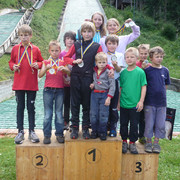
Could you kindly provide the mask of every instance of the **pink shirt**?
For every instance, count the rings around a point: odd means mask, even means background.
[[[131,34],[122,36],[119,36],[119,44],[117,48],[116,49],[117,52],[122,53],[124,54],[126,49],[126,46],[132,42],[140,36],[140,27],[136,25],[132,26],[134,27],[131,27],[133,32]],[[107,46],[106,48],[105,41],[106,37],[105,35],[102,39],[101,37],[99,44],[102,46],[103,52],[107,53],[108,51]]]
[[[56,73],[54,74],[50,74],[48,70],[46,73],[46,76],[45,83],[44,87],[48,87],[59,88],[64,88],[63,74],[62,71],[56,71]],[[64,61],[63,60],[59,60],[58,66],[60,66],[64,65]],[[51,60],[47,60],[43,61],[44,64],[46,65],[51,63]]]

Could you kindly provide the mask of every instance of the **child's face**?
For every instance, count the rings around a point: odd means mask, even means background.
[[[102,18],[99,14],[95,14],[92,19],[93,23],[94,22],[96,29],[100,29],[100,27],[103,23],[103,19]]]
[[[74,40],[69,37],[66,37],[65,41],[66,47],[70,48],[74,43]]]
[[[86,41],[91,40],[93,37],[93,31],[90,29],[84,29],[82,32],[82,36],[85,42]]]
[[[106,66],[107,64],[107,60],[105,59],[101,59],[96,61],[96,66],[97,66],[99,70],[103,70]]]
[[[49,48],[49,52],[52,58],[55,60],[59,57],[59,54],[61,51],[59,47],[60,46],[53,45]]]
[[[115,42],[107,41],[106,45],[109,52],[110,51],[112,53],[114,53],[115,52],[118,45],[117,42]]]
[[[127,52],[125,56],[125,59],[128,66],[131,66],[136,65],[137,57],[138,56],[135,56],[133,52]]]
[[[151,58],[152,64],[152,66],[156,67],[160,67],[163,60],[163,56],[164,58],[163,54],[157,53],[152,55],[154,56]]]
[[[144,62],[145,59],[146,61],[147,57],[148,59],[149,53],[147,49],[139,49],[139,57],[140,61]]]
[[[109,21],[107,25],[107,29],[109,34],[115,34],[117,31],[119,27],[118,26],[114,21]]]
[[[20,32],[19,37],[23,45],[26,46],[30,43],[30,38],[31,40],[32,35],[29,35],[29,33],[24,33]]]

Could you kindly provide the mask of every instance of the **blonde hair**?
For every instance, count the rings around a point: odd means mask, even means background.
[[[125,56],[126,54],[126,53],[131,52],[137,57],[139,57],[139,52],[137,48],[131,47],[129,48],[125,51]]]
[[[91,22],[85,21],[87,22],[84,22],[81,26],[81,34],[82,36],[82,32],[85,30],[91,30],[93,33],[93,37],[95,34],[95,27],[93,23]]]
[[[95,58],[95,62],[100,61],[98,60],[102,60],[102,59],[107,61],[107,56],[104,52],[100,52],[96,54]]]
[[[113,43],[117,43],[118,46],[119,42],[119,39],[117,35],[111,34],[112,35],[108,35],[105,40],[105,42],[106,46],[108,41],[109,41]]]
[[[120,27],[119,21],[115,18],[110,18],[107,22],[106,27],[108,27],[109,22],[112,21],[119,27]]]
[[[150,47],[150,44],[141,44],[138,46],[138,50],[142,49],[147,50],[149,51]]]
[[[53,46],[58,46],[61,51],[61,49],[60,42],[56,40],[51,40],[49,43],[49,49]]]
[[[32,30],[30,26],[26,24],[23,24],[18,30],[18,35],[20,35],[20,33],[29,33],[27,34],[32,35]]]
[[[151,48],[149,51],[149,57],[152,58],[154,54],[160,54],[164,56],[165,56],[165,54],[164,49],[159,46],[158,46]]]
[[[91,20],[93,21],[94,14],[95,16],[97,14],[101,16],[102,20],[102,25],[100,27],[100,33],[101,37],[105,36],[106,34],[106,29],[104,21],[104,15],[103,14],[99,12],[96,12],[92,15]]]

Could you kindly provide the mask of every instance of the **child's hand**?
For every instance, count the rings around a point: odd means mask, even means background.
[[[65,71],[67,69],[63,66],[60,66],[56,69],[59,71]]]
[[[140,112],[143,108],[143,102],[139,101],[136,107],[137,108],[137,112]]]
[[[129,18],[124,22],[127,23],[128,23],[132,21],[132,20],[133,19]]]
[[[19,65],[14,64],[13,67],[14,72],[15,71],[19,71],[20,67]]]
[[[110,69],[108,73],[108,75],[110,78],[114,78],[114,70],[112,69]]]
[[[142,64],[142,69],[146,69],[149,65],[148,63],[144,62]]]
[[[74,64],[78,64],[82,63],[83,60],[82,59],[78,59],[73,61]]]
[[[92,89],[94,89],[94,84],[92,82],[90,85],[91,90]]]
[[[117,66],[117,61],[111,61],[113,66],[115,66],[113,67]]]
[[[105,101],[105,106],[109,106],[111,101],[111,99],[112,98],[108,97],[107,98]]]
[[[47,71],[48,70],[52,68],[53,67],[49,64],[48,63],[45,67]]]
[[[33,63],[31,65],[32,68],[38,69],[39,67],[37,62]]]
[[[94,22],[90,19],[85,19],[85,21]]]
[[[117,109],[119,112],[120,110],[120,102],[118,102]]]

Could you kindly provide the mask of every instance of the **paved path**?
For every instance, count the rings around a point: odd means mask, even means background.
[[[101,8],[98,3],[98,0],[68,0],[67,6],[65,12],[62,26],[60,36],[60,41],[62,45],[62,49],[64,49],[63,40],[62,41],[63,36],[66,31],[72,30],[76,32],[85,18],[90,18],[93,13],[97,11],[101,11],[103,13],[102,9]],[[6,101],[0,103],[0,129],[16,129],[16,104],[15,97],[12,98]],[[174,131],[176,131],[180,132],[180,93],[175,92],[167,90],[167,95],[168,107],[175,108],[177,109]],[[38,129],[42,129],[43,125],[43,119],[44,115],[42,94],[44,83],[44,77],[39,83],[39,90],[37,93],[36,104],[35,102],[36,108],[36,128]],[[27,112],[25,109],[25,116],[24,120],[25,128],[28,128],[27,116]]]

